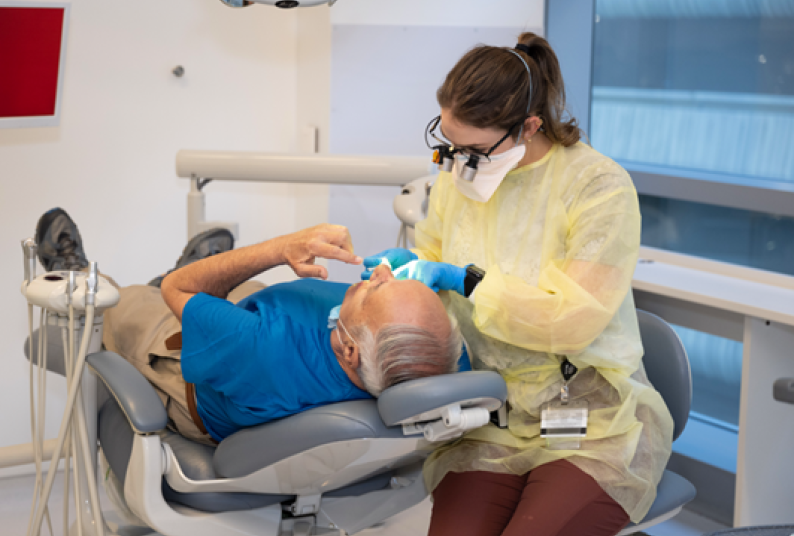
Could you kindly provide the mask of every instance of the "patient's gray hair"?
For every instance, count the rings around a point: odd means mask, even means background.
[[[450,332],[445,340],[441,340],[430,331],[412,324],[389,324],[382,327],[375,335],[364,325],[354,327],[351,332],[359,346],[361,361],[359,373],[367,391],[377,398],[382,391],[394,385],[407,381],[425,377],[456,372],[462,348],[462,337],[456,319],[449,314]]]

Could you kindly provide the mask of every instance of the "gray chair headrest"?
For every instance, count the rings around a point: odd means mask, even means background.
[[[378,411],[385,424],[389,426],[434,420],[441,417],[440,410],[451,404],[459,403],[461,408],[482,407],[492,411],[499,409],[507,399],[507,389],[505,381],[498,373],[489,371],[471,371],[424,378],[396,385],[384,391],[378,399]]]

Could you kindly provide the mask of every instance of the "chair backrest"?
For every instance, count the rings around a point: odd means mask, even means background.
[[[669,324],[659,317],[645,311],[637,310],[638,321],[644,352],[643,363],[649,380],[663,398],[674,420],[674,440],[678,438],[686,426],[692,401],[692,384],[689,360],[681,340]]]

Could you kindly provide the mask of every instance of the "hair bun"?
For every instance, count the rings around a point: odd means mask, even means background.
[[[543,37],[531,32],[524,32],[518,36],[517,42],[518,44],[514,48],[523,52],[534,59],[537,57],[544,57],[549,52],[553,53],[547,41]]]
[[[521,43],[518,43],[514,48],[519,51],[523,52],[529,56],[531,56],[531,50],[529,46],[525,44]]]

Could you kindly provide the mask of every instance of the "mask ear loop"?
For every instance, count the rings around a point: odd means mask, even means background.
[[[339,325],[343,328],[346,333],[346,334],[355,345],[360,347],[353,337],[351,336],[349,332],[344,325],[340,317],[339,316],[338,321]],[[341,345],[344,346],[344,344],[341,339],[341,335],[337,329],[337,336]]]
[[[532,88],[531,71],[523,57],[514,50],[510,49],[504,49],[515,55],[521,61],[525,68],[528,74],[529,88],[529,97],[527,109],[525,114],[528,118],[530,112],[532,95]],[[523,132],[524,123],[522,122],[517,138],[518,137],[519,141]]]

